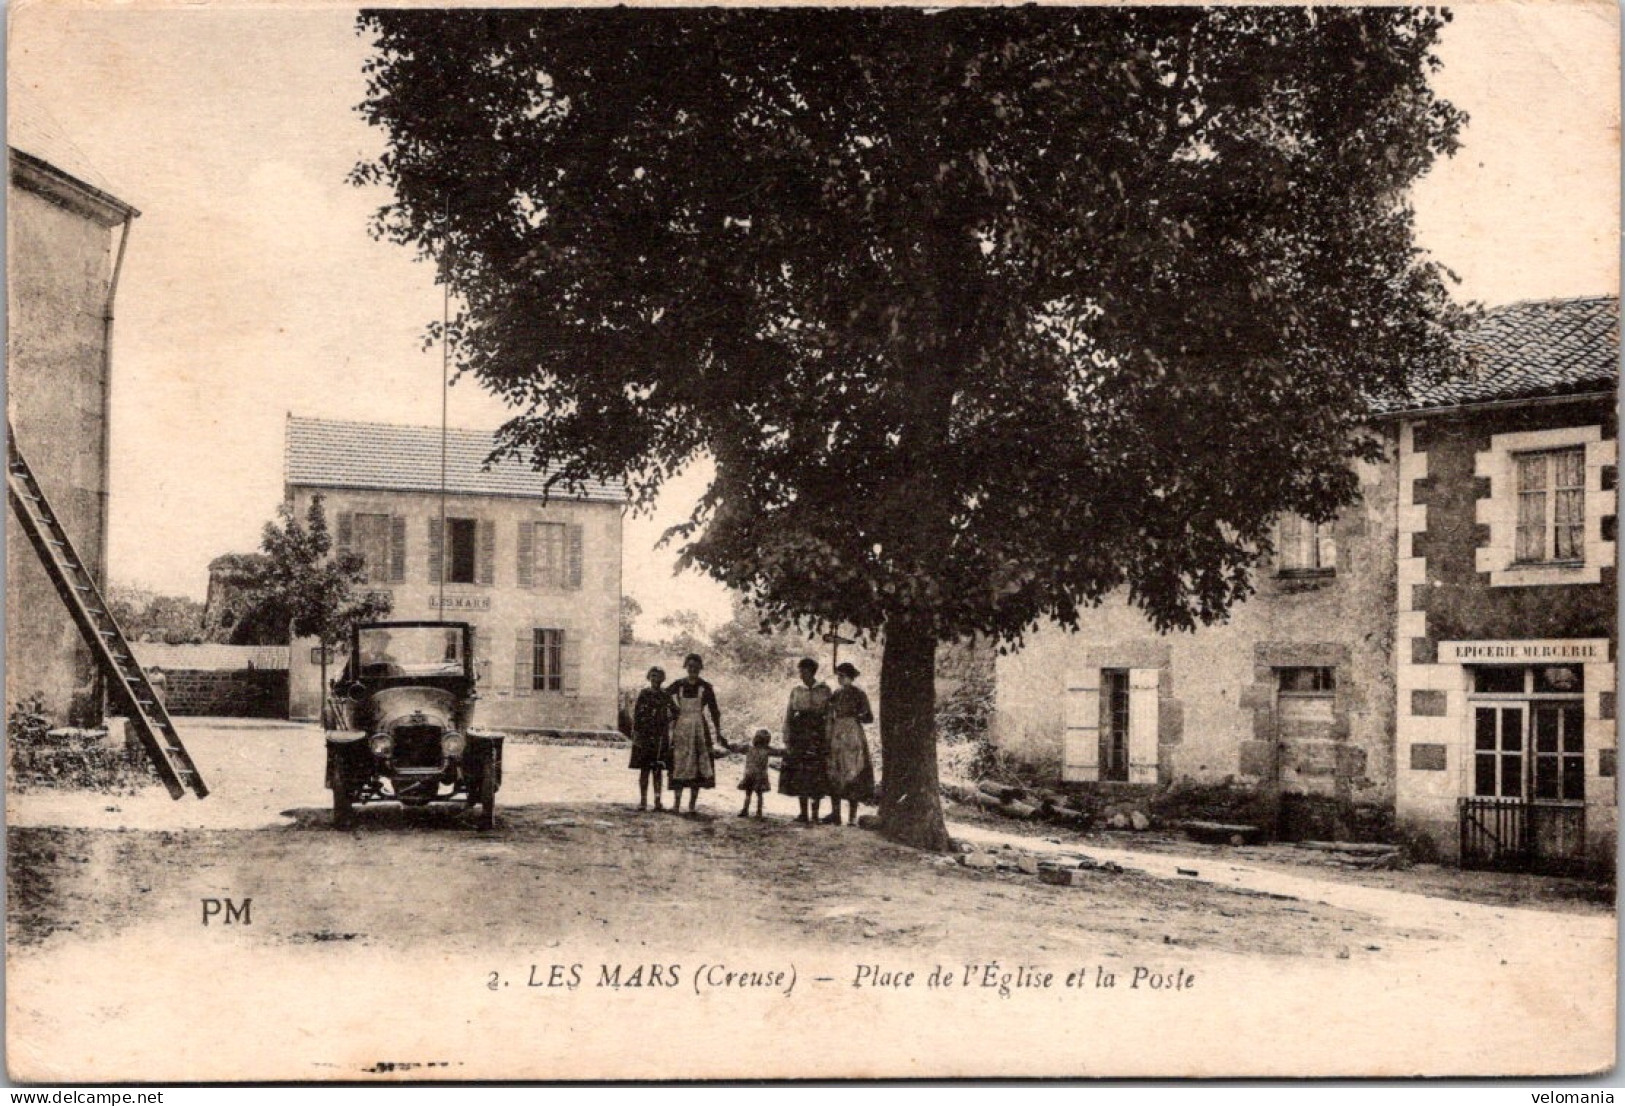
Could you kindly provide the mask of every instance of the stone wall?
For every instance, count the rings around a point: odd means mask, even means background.
[[[165,670],[164,677],[167,685],[163,694],[166,707],[170,715],[273,718],[287,718],[288,672],[284,670],[245,670]]]
[[[1311,574],[1262,566],[1255,578],[1257,594],[1234,610],[1227,623],[1189,633],[1157,635],[1141,613],[1118,595],[1082,615],[1076,634],[1049,625],[1030,635],[1020,651],[998,658],[994,739],[1003,750],[1029,761],[1065,759],[1068,733],[1076,745],[1088,746],[1091,728],[1105,722],[1103,670],[1128,673],[1129,782],[1150,786],[1202,784],[1322,797],[1335,804],[1393,804],[1394,677],[1391,657],[1396,589],[1393,519],[1398,491],[1392,463],[1359,466],[1362,499],[1334,523],[1335,563]],[[1280,693],[1281,669],[1290,667],[1330,668],[1336,688],[1311,716]],[[1066,768],[1061,782],[1089,783],[1086,754]]]
[[[49,189],[37,169],[14,159],[8,197],[8,411],[19,445],[84,562],[105,586],[106,472],[108,432],[104,321],[116,231],[111,210],[72,207],[60,181]],[[37,696],[53,718],[87,724],[100,718],[99,682],[92,658],[21,527],[7,525],[6,694],[8,705]]]
[[[1617,426],[1610,402],[1580,400],[1497,409],[1442,413],[1406,423],[1400,436],[1399,585],[1396,623],[1398,818],[1407,834],[1432,840],[1442,855],[1455,860],[1460,845],[1461,799],[1474,794],[1474,669],[1451,656],[1453,643],[1570,642],[1589,651],[1583,663],[1585,776],[1584,825],[1587,857],[1601,867],[1613,863],[1617,821],[1615,690],[1617,642],[1616,516]],[[1580,448],[1584,456],[1584,553],[1569,562],[1518,562],[1515,549],[1518,512],[1515,458],[1521,453]]]

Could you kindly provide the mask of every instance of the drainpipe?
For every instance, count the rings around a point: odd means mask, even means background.
[[[114,305],[132,221],[138,213],[132,208],[126,208],[120,226],[120,236],[111,274],[103,313],[102,404],[99,538],[95,568],[96,583],[105,596],[109,584],[107,576],[107,550],[109,529],[111,418],[113,351]],[[98,670],[96,677],[97,686],[92,702],[100,705],[102,718],[107,716],[107,689],[103,675]]]
[[[126,212],[121,224],[121,232],[108,288],[103,316],[103,350],[102,409],[103,437],[101,455],[101,497],[103,501],[97,563],[97,583],[105,591],[108,585],[106,574],[108,518],[108,500],[110,492],[110,442],[113,352],[114,306],[132,221],[136,213],[132,210]]]

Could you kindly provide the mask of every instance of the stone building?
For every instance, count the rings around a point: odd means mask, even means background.
[[[104,587],[106,583],[108,457],[113,309],[129,228],[138,211],[122,200],[45,115],[23,98],[14,97],[10,108],[8,204],[8,416],[17,441],[84,562]],[[51,715],[78,723],[98,721],[102,710],[99,677],[91,655],[25,535],[16,524],[6,528],[6,696],[8,705],[38,695]]]
[[[1161,637],[1122,599],[1084,613],[1077,634],[1044,626],[1019,651],[998,660],[995,739],[1002,748],[1070,785],[1115,794],[1182,783],[1231,785],[1263,798],[1262,812],[1283,835],[1357,832],[1397,821],[1454,858],[1484,819],[1524,820],[1511,855],[1468,855],[1469,862],[1537,863],[1611,856],[1614,827],[1614,497],[1617,300],[1600,298],[1517,304],[1491,311],[1470,338],[1471,376],[1433,388],[1373,423],[1389,444],[1389,461],[1359,468],[1362,499],[1327,527],[1290,517],[1280,519],[1276,560],[1259,571],[1256,594],[1220,626]]]
[[[443,529],[440,430],[289,417],[287,425],[286,494],[297,518],[303,518],[313,496],[320,495],[338,547],[363,554],[370,569],[369,587],[393,595],[393,619],[466,621],[475,627],[474,655],[480,682],[480,725],[513,730],[612,730],[616,729],[623,490],[607,484],[590,485],[581,495],[544,495],[546,475],[514,460],[486,466],[494,441],[489,433],[452,429],[447,435]],[[314,719],[319,709],[319,655],[307,641],[294,643],[290,659],[290,716]]]
[[[1120,596],[1083,613],[1077,634],[1047,626],[1029,635],[1022,650],[997,659],[994,737],[1005,750],[1052,773],[1059,781],[1117,795],[1152,792],[1177,782],[1238,783],[1267,795],[1292,794],[1391,808],[1393,801],[1393,675],[1390,651],[1394,607],[1395,553],[1392,537],[1395,492],[1390,465],[1361,466],[1362,499],[1334,523],[1322,527],[1294,517],[1279,522],[1278,557],[1257,574],[1255,597],[1235,609],[1227,623],[1191,633],[1157,634],[1140,611]]]
[[[1618,814],[1615,774],[1616,526],[1618,303],[1613,297],[1517,304],[1490,313],[1474,336],[1474,377],[1429,390],[1413,408],[1398,413],[1398,589],[1394,639],[1397,680],[1397,808],[1400,819],[1468,863],[1497,863],[1517,852],[1543,868],[1611,866]]]

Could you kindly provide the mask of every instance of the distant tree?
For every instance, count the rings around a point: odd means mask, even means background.
[[[384,617],[392,608],[390,593],[358,590],[367,580],[364,558],[355,552],[335,553],[323,506],[323,496],[314,496],[301,524],[287,502],[278,506],[278,521],[265,524],[260,542],[264,560],[252,566],[247,583],[246,620],[263,625],[284,624],[293,638],[315,638],[326,648],[343,642],[354,623]],[[327,648],[322,649],[321,682],[324,698],[327,691]]]
[[[135,640],[157,640],[172,644],[188,644],[202,642],[204,634],[203,605],[189,597],[160,595],[144,589],[113,585],[107,596],[110,611],[128,638]]]
[[[750,676],[792,675],[796,659],[816,650],[806,640],[805,636],[787,632],[757,611],[743,597],[735,596],[730,619],[716,628],[711,635],[712,649],[718,658],[737,671]]]
[[[620,644],[631,644],[635,641],[636,621],[644,613],[641,605],[633,596],[622,594],[620,601]]]
[[[1326,521],[1359,494],[1350,461],[1381,452],[1362,427],[1369,397],[1453,368],[1462,313],[1448,298],[1443,271],[1416,248],[1408,187],[1456,145],[1463,117],[1428,86],[1444,12],[1406,7],[1028,6],[1019,8],[377,10],[360,17],[375,42],[363,112],[388,143],[353,179],[394,189],[376,230],[434,259],[464,307],[453,321],[460,367],[523,412],[501,432],[509,451],[556,466],[559,487],[623,478],[644,507],[693,457],[710,456],[716,475],[686,527],[684,557],[779,620],[881,636],[882,830],[897,840],[946,849],[935,759],[933,664],[938,644],[973,633],[1010,645],[1044,618],[1075,627],[1080,609],[1121,588],[1161,630],[1214,622],[1245,596],[1281,511]]]
[[[661,644],[674,651],[682,653],[697,652],[702,653],[710,647],[710,639],[698,614],[691,610],[683,609],[662,617],[657,624],[667,632],[661,640]]]

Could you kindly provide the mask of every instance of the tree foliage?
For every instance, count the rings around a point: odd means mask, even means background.
[[[278,521],[266,523],[261,540],[262,557],[245,563],[246,612],[238,624],[281,625],[295,638],[312,637],[329,646],[341,643],[354,623],[386,616],[393,605],[389,593],[359,590],[367,578],[364,559],[354,552],[335,553],[323,505],[323,496],[314,496],[301,523],[288,503],[278,505]]]
[[[461,369],[523,411],[501,433],[508,449],[559,467],[561,482],[624,478],[641,506],[693,458],[708,454],[717,474],[687,527],[684,556],[780,621],[886,633],[882,683],[888,833],[899,801],[935,803],[927,694],[934,644],[972,633],[1011,643],[1042,618],[1076,626],[1079,610],[1122,588],[1162,630],[1213,622],[1244,596],[1282,510],[1324,521],[1358,494],[1349,462],[1379,449],[1360,427],[1369,397],[1450,369],[1461,311],[1448,299],[1443,271],[1416,251],[1406,188],[1454,145],[1463,117],[1428,87],[1442,14],[1413,8],[1020,8],[843,10],[372,11],[360,20],[376,41],[363,113],[389,140],[353,177],[393,189],[377,231],[434,258],[464,305],[453,321]],[[903,835],[940,846],[940,821]]]
[[[155,640],[173,644],[188,644],[201,642],[204,638],[204,606],[190,597],[162,595],[145,589],[123,586],[112,586],[107,595],[109,610],[129,640]]]
[[[620,599],[620,619],[619,642],[624,645],[633,643],[636,639],[636,622],[642,616],[643,610],[641,603],[632,596],[623,594]]]

